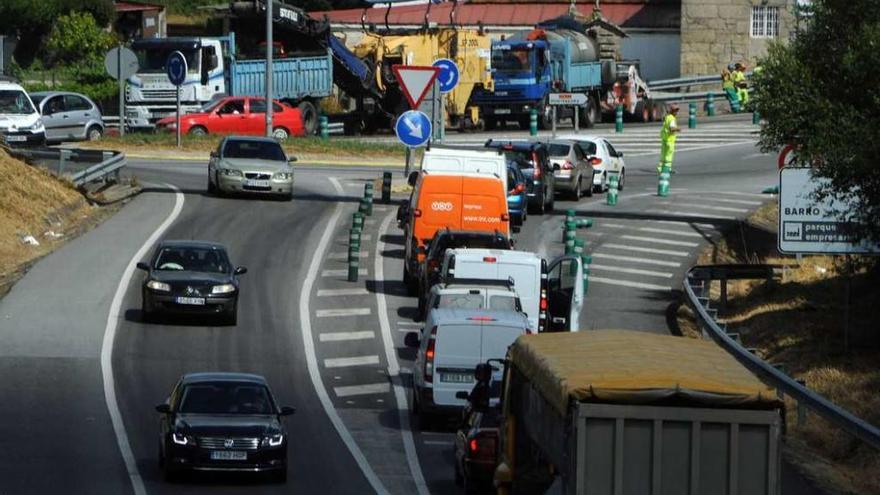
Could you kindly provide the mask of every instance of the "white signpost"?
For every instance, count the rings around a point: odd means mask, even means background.
[[[557,106],[571,106],[578,107],[586,105],[588,101],[587,95],[582,93],[550,93],[548,97],[548,102],[552,107],[552,137],[556,138]],[[575,133],[579,132],[579,113],[578,108],[575,108],[573,114],[573,122]]]
[[[407,177],[411,168],[413,146],[420,146],[429,141],[433,121],[423,112],[418,112],[420,105],[430,91],[434,90],[437,77],[441,71],[440,67],[426,66],[415,66],[393,65],[392,69],[411,108],[414,112],[409,112],[398,118],[395,129],[401,143],[406,144],[406,163],[404,173]],[[422,140],[422,134],[426,129],[429,134]],[[427,125],[421,125],[420,122],[427,122]]]

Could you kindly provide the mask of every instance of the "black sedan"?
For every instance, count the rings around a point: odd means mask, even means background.
[[[157,248],[149,263],[141,262],[136,266],[147,272],[142,288],[142,316],[144,321],[149,321],[158,313],[193,314],[223,317],[229,324],[236,325],[239,288],[238,276],[247,272],[244,267],[233,267],[223,246],[215,243],[192,241],[163,241]]]
[[[183,471],[269,472],[279,483],[287,480],[287,433],[281,420],[285,416],[293,414],[294,408],[278,406],[263,376],[241,373],[192,373],[181,377],[165,403],[156,406],[156,410],[161,414],[159,438],[159,465],[167,481],[173,481]]]

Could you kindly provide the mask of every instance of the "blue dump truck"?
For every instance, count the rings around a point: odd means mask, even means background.
[[[588,96],[588,103],[578,109],[580,122],[588,127],[601,120],[604,115],[612,116],[618,104],[623,106],[626,115],[645,122],[662,117],[664,111],[661,105],[652,104],[647,86],[638,75],[638,63],[633,61],[624,62],[600,58],[600,46],[595,36],[591,36],[587,26],[565,17],[541,24],[532,31],[492,43],[491,59],[495,91],[479,90],[473,98],[483,116],[486,127],[491,129],[508,121],[515,121],[524,129],[528,129],[531,111],[536,109],[539,128],[546,129],[552,126],[552,110],[548,100],[552,93],[580,93]],[[573,118],[573,106],[558,108],[558,118]]]
[[[182,112],[195,112],[214,99],[224,96],[261,96],[265,94],[266,59],[237,59],[235,34],[220,37],[187,37],[144,39],[133,41],[132,48],[139,60],[140,69],[128,81],[126,92],[126,123],[131,128],[152,128],[157,120],[174,114],[176,107],[176,89],[169,81],[165,71],[165,62],[172,51],[181,51],[187,60],[188,76],[180,89]],[[273,83],[275,98],[300,109],[307,134],[314,134],[318,121],[318,106],[321,99],[331,94],[333,89],[333,63],[329,49],[320,49],[310,52],[273,60]]]

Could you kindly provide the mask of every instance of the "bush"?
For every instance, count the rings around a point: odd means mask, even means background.
[[[50,60],[68,65],[91,64],[103,60],[104,55],[116,42],[113,36],[100,28],[91,14],[86,12],[71,12],[70,14],[60,16],[52,28],[46,43],[46,47]]]

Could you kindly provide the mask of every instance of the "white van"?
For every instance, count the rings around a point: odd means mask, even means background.
[[[413,410],[420,418],[422,426],[429,419],[437,415],[457,414],[467,404],[467,400],[455,397],[460,392],[470,392],[475,384],[474,371],[476,366],[490,359],[504,359],[508,347],[521,335],[529,333],[527,320],[522,313],[505,310],[488,310],[436,309],[431,312],[421,333],[412,332],[406,335],[406,346],[419,347],[413,371]],[[501,370],[493,378],[498,384],[501,380]]]
[[[579,256],[568,255],[557,258],[549,263],[534,252],[458,248],[446,251],[441,269],[441,280],[448,283],[456,279],[476,279],[513,280],[514,289],[519,296],[523,310],[528,316],[530,328],[536,332],[555,331],[579,331],[579,314],[583,304],[583,266]]]
[[[21,86],[7,78],[0,77],[0,134],[9,146],[41,146],[45,145],[46,138],[44,125],[40,115],[28,94]]]
[[[421,170],[434,173],[465,173],[470,174],[493,175],[501,179],[505,186],[505,192],[510,190],[507,183],[508,176],[507,171],[507,163],[503,154],[492,150],[469,150],[432,146],[431,149],[425,151],[421,165]]]

